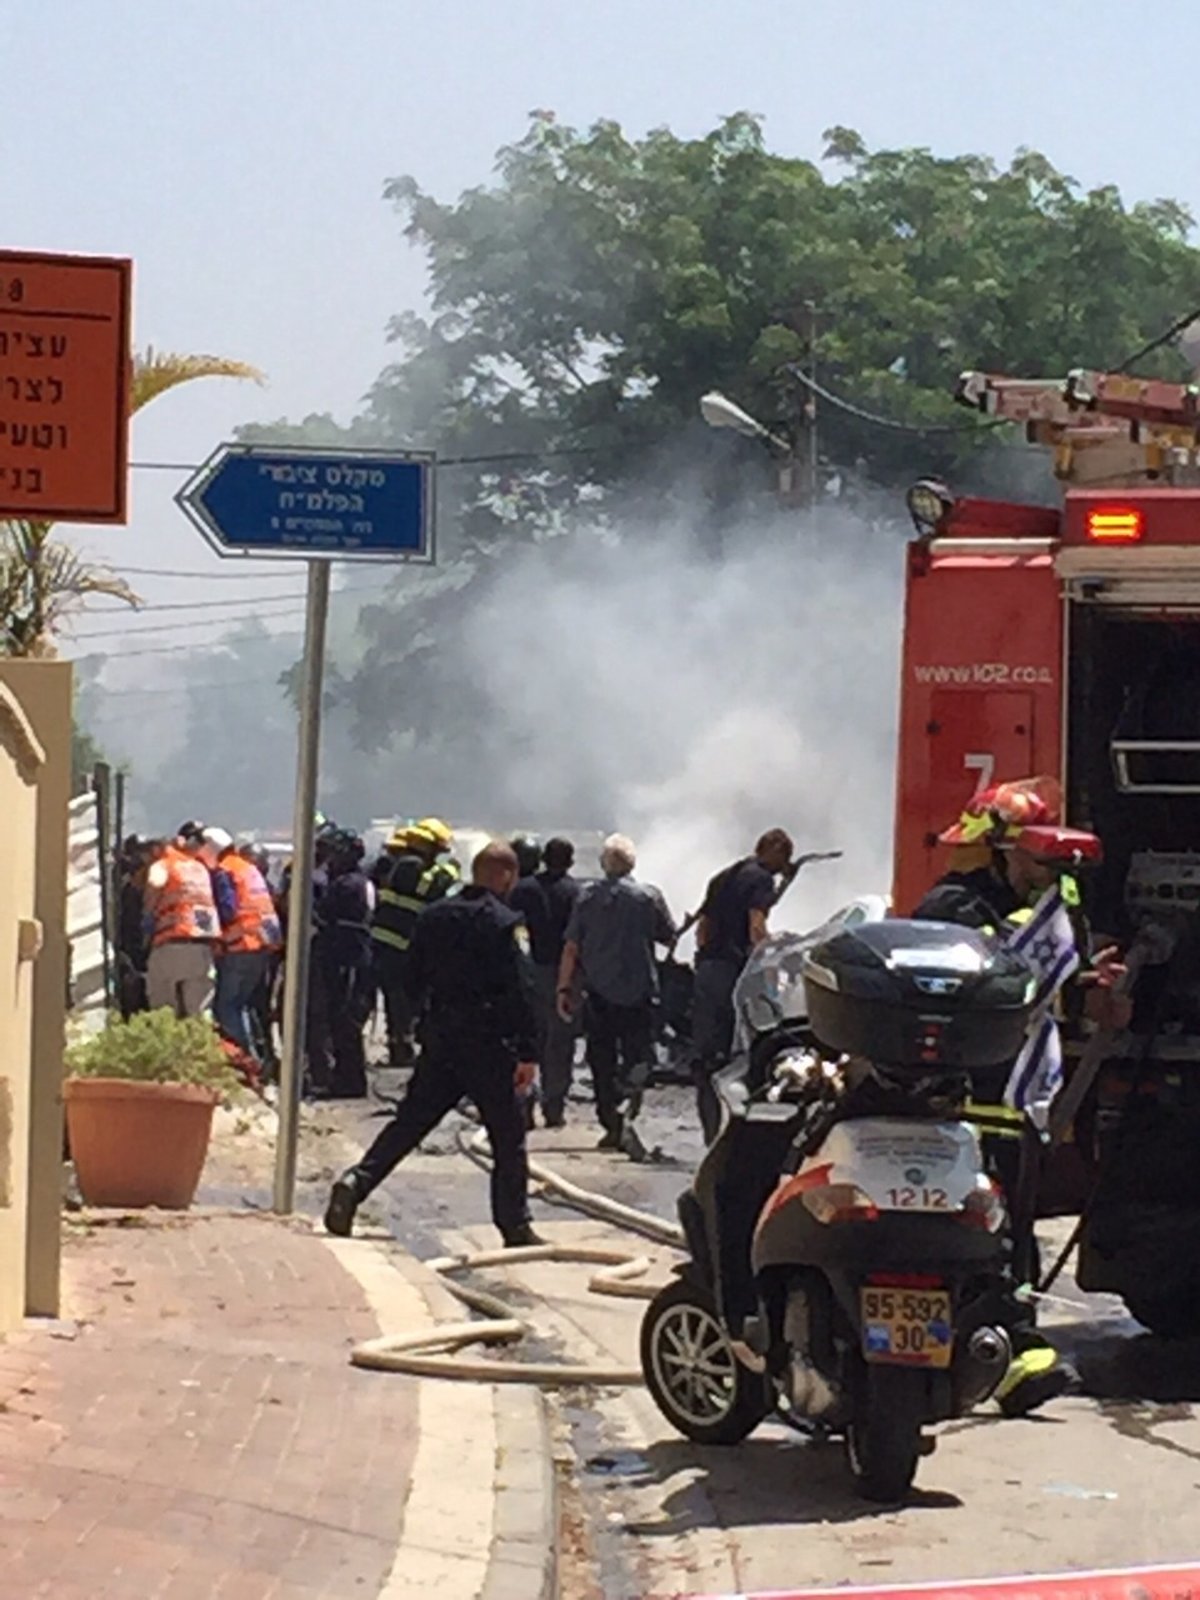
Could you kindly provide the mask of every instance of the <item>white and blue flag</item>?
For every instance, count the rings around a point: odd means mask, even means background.
[[[1045,1132],[1051,1103],[1063,1080],[1063,1053],[1061,1037],[1054,1013],[1054,1003],[1061,989],[1078,968],[1081,960],[1074,928],[1059,886],[1055,884],[1040,898],[1029,920],[1015,930],[1006,944],[1026,961],[1035,974],[1037,985],[1026,1041],[1014,1065],[1004,1095],[1005,1103],[1025,1113],[1039,1130]]]

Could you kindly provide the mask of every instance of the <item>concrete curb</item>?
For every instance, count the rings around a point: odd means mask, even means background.
[[[493,1388],[497,1439],[497,1464],[494,1541],[480,1600],[553,1600],[557,1592],[557,1478],[553,1466],[546,1405],[540,1390],[498,1385]]]
[[[544,1401],[539,1390],[428,1379],[420,1382],[420,1440],[393,1568],[379,1600],[412,1600],[436,1591],[439,1600],[552,1600],[556,1592],[557,1490]],[[316,1235],[361,1287],[383,1332],[420,1327],[462,1318],[462,1308],[432,1273],[380,1229],[345,1240]]]

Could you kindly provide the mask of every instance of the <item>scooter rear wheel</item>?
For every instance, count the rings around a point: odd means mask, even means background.
[[[845,1436],[846,1459],[859,1493],[869,1501],[894,1504],[904,1499],[912,1485],[921,1452],[921,1433],[924,1403],[923,1374],[902,1368],[874,1365],[865,1367],[857,1384],[852,1416],[847,1425]]]
[[[683,1435],[701,1444],[732,1445],[747,1437],[770,1410],[771,1392],[767,1379],[750,1371],[736,1356],[710,1293],[701,1286],[680,1278],[665,1287],[651,1301],[643,1318],[640,1341],[641,1363],[648,1390],[664,1417]]]

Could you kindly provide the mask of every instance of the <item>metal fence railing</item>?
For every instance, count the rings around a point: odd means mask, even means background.
[[[101,804],[95,789],[72,800],[69,806],[67,929],[70,951],[70,1007],[73,1020],[90,1033],[101,1028],[110,1002],[113,953],[108,928],[108,887],[104,880],[108,853],[101,845]]]

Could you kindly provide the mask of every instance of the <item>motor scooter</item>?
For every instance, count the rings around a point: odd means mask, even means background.
[[[736,1444],[776,1409],[805,1426],[843,1437],[848,1466],[860,1494],[873,1501],[897,1502],[911,1487],[920,1456],[934,1448],[927,1427],[962,1415],[991,1395],[1010,1361],[1011,1247],[1002,1193],[986,1172],[976,1131],[962,1118],[971,1070],[1013,1059],[1024,1037],[1036,986],[1028,966],[988,936],[945,924],[883,919],[882,903],[858,902],[812,935],[769,938],[754,954],[736,989],[739,1053],[717,1080],[725,1122],[678,1206],[690,1257],[648,1307],[641,1328],[641,1359],[648,1389],[668,1422],[700,1444]]]

